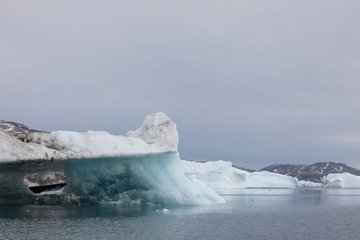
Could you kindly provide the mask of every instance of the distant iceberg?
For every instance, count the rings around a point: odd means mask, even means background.
[[[339,173],[335,174],[330,174],[324,177],[323,176],[322,183],[323,187],[327,187],[350,188],[360,188],[360,176],[356,176],[349,173]]]
[[[192,179],[195,179],[207,186],[214,189],[225,188],[286,188],[309,187],[320,187],[320,184],[306,181],[300,181],[296,178],[279,174],[264,171],[260,172],[254,172],[252,173],[232,167],[232,163],[230,162],[219,160],[220,161],[197,162],[182,160],[181,165],[183,171],[186,176]]]

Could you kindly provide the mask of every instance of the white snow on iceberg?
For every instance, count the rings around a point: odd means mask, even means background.
[[[48,148],[43,145],[31,142],[25,143],[8,134],[0,128],[0,162],[9,162],[18,160],[33,159],[50,159],[54,155],[58,153],[56,150]]]
[[[0,131],[0,161],[4,162],[21,160],[57,159],[80,158],[105,157],[147,154],[154,153],[177,152],[178,140],[178,133],[175,124],[163,113],[156,113],[147,115],[141,127],[137,130],[128,132],[127,136],[116,136],[103,131],[90,131],[83,133],[67,131],[55,131],[50,133],[42,132],[33,132],[29,133],[26,139],[26,143],[21,141],[1,130]]]

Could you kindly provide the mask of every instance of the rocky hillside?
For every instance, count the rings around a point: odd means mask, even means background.
[[[342,163],[328,162],[320,162],[315,164],[307,165],[303,165],[281,164],[277,164],[271,165],[260,170],[261,171],[267,171],[281,174],[289,176],[296,177],[300,180],[303,180],[315,182],[321,182],[322,177],[327,175],[331,173],[342,173],[347,172],[354,175],[360,176],[360,170],[353,168]]]

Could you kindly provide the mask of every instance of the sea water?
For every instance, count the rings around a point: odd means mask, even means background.
[[[170,207],[165,210],[163,206],[147,204],[120,206],[107,205],[71,206],[29,205],[0,205],[0,239],[208,239],[252,239],[256,240],[267,239],[315,239],[319,240],[340,239],[360,239],[360,189],[309,189],[216,189],[226,201],[226,204],[216,204],[204,206]]]

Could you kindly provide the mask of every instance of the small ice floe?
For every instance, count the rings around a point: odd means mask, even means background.
[[[167,213],[171,211],[165,208],[161,209],[163,210],[156,210],[157,213],[163,212],[161,213]]]

